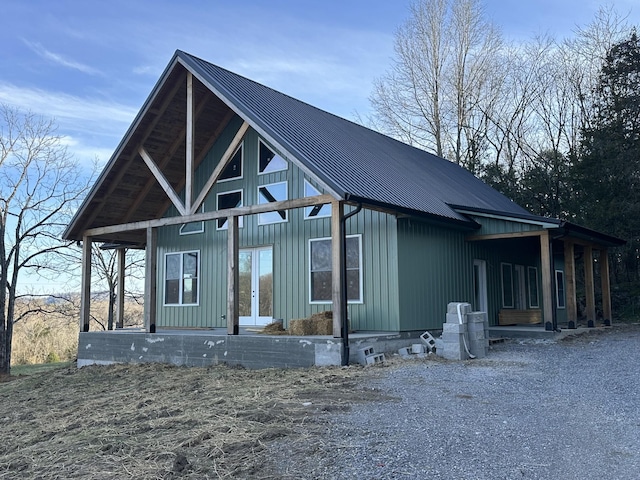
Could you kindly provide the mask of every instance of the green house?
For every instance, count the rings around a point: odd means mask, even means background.
[[[88,332],[92,242],[106,242],[120,246],[121,261],[127,248],[146,249],[145,302],[145,331],[224,328],[232,336],[243,327],[260,326],[281,318],[286,328],[291,320],[332,309],[334,338],[343,335],[345,318],[354,332],[420,332],[441,329],[449,301],[468,301],[476,311],[486,311],[491,325],[532,324],[554,331],[560,323],[574,329],[582,319],[590,326],[611,321],[607,249],[624,243],[619,239],[560,220],[533,215],[455,164],[314,107],[178,50],[63,236],[83,243],[83,310],[80,330]],[[585,308],[578,312],[576,268],[584,268],[584,286]],[[123,298],[125,278],[122,272],[119,299]]]

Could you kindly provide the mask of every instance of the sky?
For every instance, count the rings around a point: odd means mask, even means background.
[[[87,166],[95,159],[104,164],[110,157],[176,50],[180,49],[335,114],[351,119],[370,113],[369,98],[374,80],[384,74],[392,65],[394,34],[409,16],[409,0],[43,0],[0,0],[0,102],[56,121],[68,151]],[[590,0],[484,0],[486,14],[502,31],[506,40],[521,41],[546,32],[559,38],[569,36],[576,27],[588,24],[602,3]],[[609,3],[632,24],[640,26],[640,5],[637,0],[616,0]]]

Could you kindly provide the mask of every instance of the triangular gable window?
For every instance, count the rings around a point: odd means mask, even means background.
[[[229,162],[223,170],[217,180],[222,181],[237,179],[242,178],[243,145],[240,145]]]
[[[282,158],[281,156],[274,152],[259,139],[259,174],[264,174],[279,171],[286,170],[288,167],[287,161]]]
[[[217,194],[217,210],[221,210],[239,207],[243,206],[242,194],[242,190],[226,192]],[[219,218],[217,221],[217,230],[227,229],[227,218]],[[238,225],[241,228],[243,224],[243,217],[239,216]]]
[[[309,207],[305,207],[305,211],[304,218],[307,219],[330,217],[331,215],[331,204],[326,204],[324,205],[317,205]],[[313,186],[309,181],[305,179],[304,182],[304,196],[307,197],[317,196],[321,195],[320,190]]]

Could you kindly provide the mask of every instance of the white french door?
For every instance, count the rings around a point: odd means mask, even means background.
[[[243,249],[239,251],[239,305],[240,325],[247,326],[265,325],[273,321],[273,258],[272,247],[258,247],[260,248]]]

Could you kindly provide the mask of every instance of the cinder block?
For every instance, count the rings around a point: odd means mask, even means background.
[[[460,324],[460,317],[456,314],[458,313],[447,313],[446,316],[446,323]],[[466,317],[463,313],[461,317],[462,319],[462,323],[466,323]]]
[[[368,364],[366,358],[374,354],[374,350],[372,346],[367,346],[359,348],[357,354],[359,363],[364,365]]]
[[[420,337],[421,341],[426,345],[427,351],[433,351],[436,346],[436,340],[428,331],[423,333]]]
[[[463,339],[463,333],[455,333],[443,332],[442,336],[442,340],[446,343],[462,343]]]
[[[485,312],[471,312],[467,314],[467,322],[483,322],[486,320],[487,316]]]
[[[458,313],[458,305],[460,305],[460,310],[462,314],[463,315],[464,315],[471,312],[472,310],[471,306],[469,303],[461,302],[452,302],[448,304],[447,309],[447,313],[456,314]]]
[[[480,331],[472,332],[468,332],[468,338],[470,342],[479,342],[484,343],[485,339],[484,330]]]
[[[445,342],[442,354],[443,357],[450,360],[463,360],[468,358],[468,357],[463,345],[451,343],[447,343]]]
[[[384,363],[385,359],[385,358],[384,354],[375,354],[366,357],[366,361],[365,365],[367,366],[377,364]]]
[[[411,355],[411,349],[408,347],[403,347],[398,350],[398,354],[404,358],[405,357],[410,357]]]
[[[414,354],[420,354],[424,353],[424,346],[421,342],[420,344],[412,344],[411,348],[411,352]]]
[[[466,326],[465,324],[453,323],[446,323],[444,324],[443,325],[443,334],[446,333],[454,333],[458,334],[463,333],[466,331]]]

